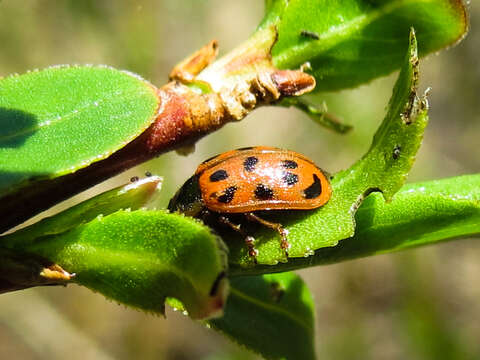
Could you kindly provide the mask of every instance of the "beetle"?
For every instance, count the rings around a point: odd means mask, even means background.
[[[204,220],[213,215],[217,221],[229,227],[243,235],[248,248],[249,255],[255,258],[258,253],[254,246],[254,238],[246,234],[239,224],[234,223],[231,219],[235,214],[240,214],[250,221],[256,222],[277,231],[281,238],[281,247],[288,257],[289,244],[287,238],[288,232],[281,224],[268,221],[258,215],[258,211],[293,210],[306,210],[319,208],[329,201],[332,191],[328,175],[305,156],[296,152],[273,147],[257,146],[228,151],[207,160],[199,165],[194,175],[188,179],[169,202],[168,209],[173,212],[175,211]]]
[[[315,32],[306,30],[302,30],[300,33],[301,36],[304,37],[309,38],[315,40],[319,40],[320,38],[319,34]]]

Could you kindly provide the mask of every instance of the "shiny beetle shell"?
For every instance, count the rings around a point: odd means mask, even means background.
[[[311,209],[317,208],[325,204],[331,196],[331,189],[327,175],[310,160],[297,152],[270,147],[253,147],[235,150],[223,153],[200,164],[195,174],[199,187],[204,205],[210,210],[222,213],[242,213],[262,210]]]

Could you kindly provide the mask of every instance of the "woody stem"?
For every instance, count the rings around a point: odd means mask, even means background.
[[[56,178],[35,182],[33,186],[23,188],[2,198],[0,209],[0,233],[10,229],[44,210],[125,170],[166,152],[187,145],[193,144],[202,137],[218,129],[229,122],[240,120],[256,107],[278,101],[285,96],[297,96],[314,89],[315,79],[311,76],[300,71],[276,69],[271,63],[270,50],[276,39],[276,30],[268,29],[255,36],[223,58],[213,63],[199,74],[197,83],[210,91],[200,91],[195,82],[184,84],[174,80],[158,90],[160,105],[157,117],[151,126],[137,138],[109,157],[70,174]]]

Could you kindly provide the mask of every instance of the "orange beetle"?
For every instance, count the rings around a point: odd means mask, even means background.
[[[179,190],[171,200],[168,207],[170,211],[178,211],[190,216],[204,218],[209,215],[215,214],[218,221],[230,227],[244,236],[251,256],[255,257],[257,253],[254,247],[254,237],[246,235],[239,225],[233,223],[229,218],[229,214],[244,214],[249,220],[258,222],[279,232],[282,239],[282,247],[286,252],[289,247],[287,239],[287,230],[283,228],[281,224],[269,222],[259,217],[255,212],[267,210],[305,210],[318,208],[326,203],[331,197],[331,187],[328,178],[323,171],[304,155],[292,151],[269,147],[249,147],[223,153],[200,164],[195,173]]]

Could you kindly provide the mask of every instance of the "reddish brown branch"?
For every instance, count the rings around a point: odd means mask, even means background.
[[[311,76],[300,71],[275,69],[271,63],[270,50],[276,38],[274,30],[268,29],[260,36],[247,43],[208,68],[197,77],[194,72],[200,71],[209,64],[216,52],[216,43],[212,42],[176,67],[170,76],[178,78],[159,89],[160,106],[157,118],[151,126],[136,139],[109,157],[71,174],[50,180],[36,181],[0,199],[0,233],[13,227],[51,206],[127,169],[168,151],[195,143],[198,139],[232,121],[240,120],[256,107],[278,101],[285,96],[297,96],[314,89],[315,79]],[[200,88],[210,90],[201,92]]]

